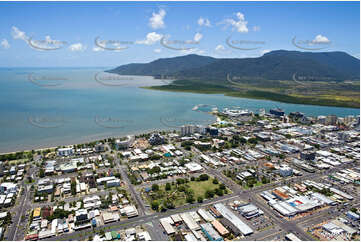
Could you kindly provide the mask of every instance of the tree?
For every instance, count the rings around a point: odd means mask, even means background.
[[[161,170],[159,166],[156,166],[154,167],[148,171],[149,174],[160,173]]]
[[[247,140],[243,137],[242,136],[239,140],[240,143],[242,144],[246,144],[247,142]]]
[[[195,177],[192,176],[191,179],[191,181],[195,181]]]
[[[152,210],[157,211],[159,209],[159,205],[158,201],[154,200],[153,202],[152,200],[151,206]]]
[[[257,144],[258,142],[256,138],[251,138],[247,141],[251,144]]]
[[[181,186],[179,186],[178,189],[179,192],[185,192],[186,191],[186,187],[183,185]]]
[[[203,201],[203,197],[201,196],[200,195],[197,199],[198,203],[202,203]]]
[[[213,180],[213,184],[218,184],[219,183],[217,179],[218,178],[214,178]]]
[[[215,194],[214,195],[214,191],[208,190],[206,190],[205,195],[206,198],[213,198]]]
[[[187,196],[186,201],[188,203],[193,203],[195,200],[192,194],[191,194]]]
[[[159,189],[159,185],[157,184],[153,184],[152,187],[152,191],[158,191]]]
[[[351,208],[350,211],[356,213],[357,213],[357,208],[353,207],[355,208]]]
[[[215,191],[216,195],[219,196],[223,196],[223,190],[222,190],[218,188],[216,188]]]
[[[72,195],[76,195],[76,182],[74,181],[72,182],[71,183],[71,193]]]
[[[171,190],[171,184],[170,183],[166,183],[165,190],[167,191]]]
[[[169,199],[168,199],[164,202],[164,206],[168,209],[174,209],[175,207],[174,203]]]
[[[209,176],[206,174],[202,174],[199,176],[200,180],[201,181],[205,181],[209,179]]]
[[[224,184],[220,184],[219,188],[222,190],[226,190],[226,186]]]
[[[45,176],[45,172],[43,168],[42,167],[39,171],[39,177],[42,178]]]

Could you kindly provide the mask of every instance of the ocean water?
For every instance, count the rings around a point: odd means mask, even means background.
[[[105,68],[0,68],[0,152],[4,152],[57,146],[77,143],[109,137],[117,137],[129,134],[135,134],[152,130],[175,129],[184,123],[204,124],[209,123],[215,118],[208,114],[191,110],[195,105],[206,104],[219,109],[227,107],[238,107],[255,111],[265,107],[267,112],[270,108],[279,107],[287,112],[299,111],[312,116],[334,114],[339,116],[354,115],[359,115],[359,109],[290,104],[271,101],[229,97],[223,95],[195,94],[189,93],[156,91],[139,88],[140,86],[161,85],[168,81],[155,80],[151,77],[119,76],[104,73]]]

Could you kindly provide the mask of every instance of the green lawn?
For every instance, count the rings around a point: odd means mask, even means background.
[[[201,197],[206,200],[205,194],[207,190],[213,191],[218,188],[220,188],[221,183],[217,184],[213,184],[213,177],[209,177],[209,179],[205,181],[189,181],[186,183],[177,185],[175,181],[171,186],[170,190],[166,191],[166,184],[159,185],[159,191],[151,191],[148,193],[144,192],[142,193],[146,195],[144,197],[150,205],[154,201],[158,201],[159,204],[162,204],[168,200],[173,203],[175,207],[181,206],[187,203],[187,194],[191,193],[194,198],[194,203],[197,203],[197,197]],[[230,193],[231,191],[226,188],[226,192],[223,193]],[[182,186],[187,191],[180,191]],[[216,193],[213,197],[217,197]]]
[[[196,182],[198,181],[192,181],[188,183],[189,187],[194,191],[194,195],[196,199],[199,196],[204,196],[206,190],[213,190],[219,187],[219,184],[213,184],[213,179],[209,179],[206,181],[202,181]]]

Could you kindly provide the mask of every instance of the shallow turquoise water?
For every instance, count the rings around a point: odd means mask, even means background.
[[[0,152],[46,147],[77,143],[112,136],[119,136],[151,130],[171,128],[186,123],[207,123],[213,118],[209,115],[204,113],[192,111],[193,107],[198,104],[207,104],[214,105],[220,108],[235,106],[256,111],[261,108],[268,110],[275,107],[283,108],[287,113],[293,111],[300,111],[312,116],[334,114],[339,116],[354,115],[359,115],[359,109],[328,107],[281,103],[272,101],[228,97],[221,95],[217,95],[165,92],[142,89],[137,87],[163,83],[148,77],[131,77],[118,80],[109,80],[104,72],[102,77],[94,78],[105,68],[0,68],[0,75],[1,94],[0,99]]]

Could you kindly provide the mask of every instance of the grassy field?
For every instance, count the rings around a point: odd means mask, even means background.
[[[173,207],[178,207],[188,203],[187,198],[191,193],[194,199],[193,203],[197,203],[198,197],[203,197],[201,198],[206,199],[206,194],[205,196],[206,191],[213,191],[220,187],[220,183],[215,185],[213,182],[213,178],[209,176],[209,179],[205,181],[188,181],[187,183],[176,185],[178,184],[171,184],[171,189],[166,191],[166,184],[159,185],[159,191],[151,191],[148,193],[144,192],[145,198],[151,205],[153,201],[157,201],[160,204],[165,204],[166,202],[170,202],[175,206]],[[228,189],[226,189],[225,193],[229,193],[232,192]],[[215,193],[213,197],[218,197]]]
[[[354,108],[360,108],[360,87],[359,83],[329,82],[311,82],[297,83],[293,81],[258,81],[254,83],[251,82],[235,83],[220,82],[218,85],[213,82],[204,82],[184,80],[178,80],[168,85],[160,86],[144,87],[148,89],[166,91],[187,92],[207,94],[223,94],[227,96],[278,101],[287,103],[306,104],[311,105],[332,106]]]
[[[204,194],[206,190],[213,190],[219,187],[219,184],[214,184],[212,183],[212,179],[208,179],[207,181],[198,181],[200,182],[193,181],[189,182],[188,186],[194,191],[194,195],[196,199],[199,196],[203,196],[204,198]]]

